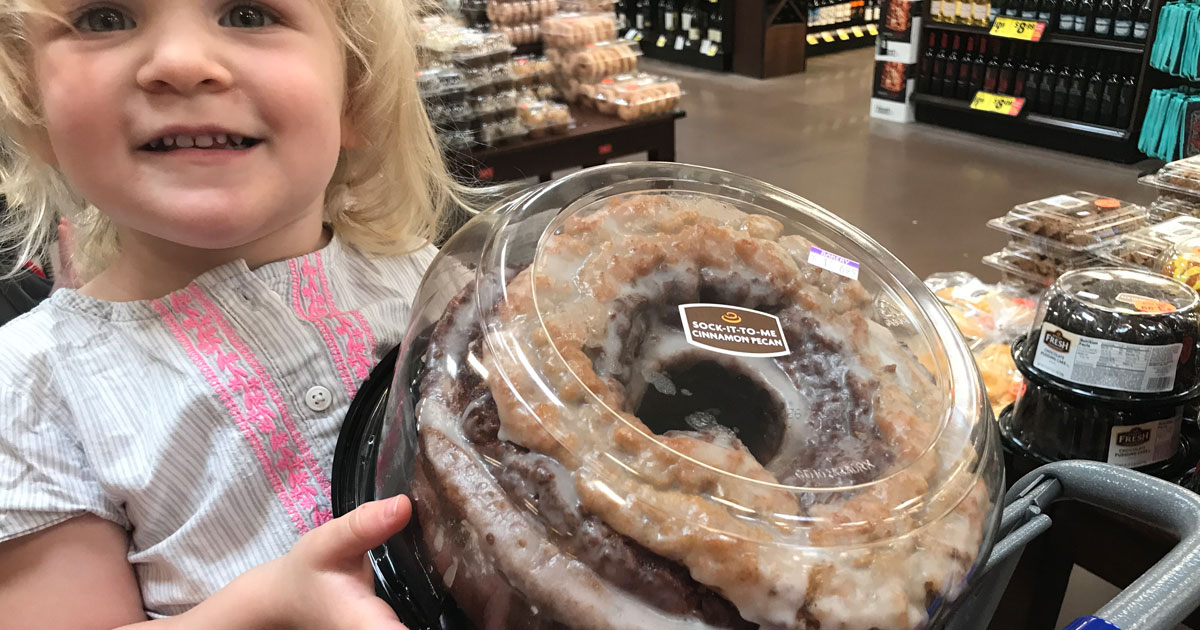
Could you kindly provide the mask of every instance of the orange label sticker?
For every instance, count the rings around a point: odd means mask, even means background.
[[[1174,312],[1178,309],[1169,303],[1152,298],[1129,293],[1121,293],[1115,299],[1130,305],[1139,311],[1146,313],[1169,313]]]

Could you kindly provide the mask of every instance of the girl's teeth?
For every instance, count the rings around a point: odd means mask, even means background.
[[[212,136],[204,135],[200,135],[195,138],[195,146],[199,148],[209,148],[213,146],[214,140]]]
[[[192,137],[186,136],[176,136],[176,145],[180,148],[184,149],[191,148],[195,145]]]
[[[227,145],[227,138],[226,134],[218,134],[214,136],[214,142],[219,145]]]
[[[162,145],[168,148],[174,147],[176,143],[175,137],[166,137],[161,140]]]
[[[242,145],[243,141],[244,141],[244,137],[237,135],[229,134],[229,140],[230,144],[238,146]]]

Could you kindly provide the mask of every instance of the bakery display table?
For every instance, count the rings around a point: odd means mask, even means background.
[[[503,146],[479,149],[465,154],[453,154],[448,158],[455,173],[466,179],[501,182],[535,177],[548,182],[556,171],[600,165],[611,159],[646,152],[650,161],[675,161],[675,122],[686,115],[682,110],[634,121],[626,121],[587,109],[572,107],[571,112],[576,125],[565,134],[522,140]]]

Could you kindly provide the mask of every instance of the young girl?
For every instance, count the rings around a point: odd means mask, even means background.
[[[43,252],[61,212],[78,227],[75,263],[88,280],[81,289],[59,291],[33,312],[0,329],[0,604],[6,629],[110,628],[143,622],[161,628],[400,628],[400,623],[373,591],[362,554],[404,527],[411,509],[403,497],[372,504],[332,521],[328,484],[334,445],[348,403],[374,363],[402,337],[418,282],[434,251],[428,244],[453,190],[415,86],[413,0],[0,0],[0,93],[4,130],[0,189],[12,207],[6,229],[21,261]]]

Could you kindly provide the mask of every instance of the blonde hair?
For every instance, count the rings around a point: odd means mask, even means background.
[[[343,241],[370,255],[394,255],[406,253],[427,245],[436,237],[445,211],[469,192],[450,177],[416,86],[416,43],[420,35],[418,17],[428,0],[312,0],[321,3],[336,27],[346,54],[347,112],[359,139],[352,149],[343,150],[325,196],[325,217]],[[25,140],[42,131],[43,122],[31,72],[31,53],[24,22],[32,15],[51,15],[41,0],[0,0],[0,169],[0,190],[10,207],[0,227],[1,246],[15,257],[15,267],[6,271],[12,275],[25,260],[42,260],[54,237],[59,216],[68,217],[77,228],[74,265],[85,277],[100,272],[119,252],[115,228],[105,216],[74,192],[59,172],[30,151]]]

